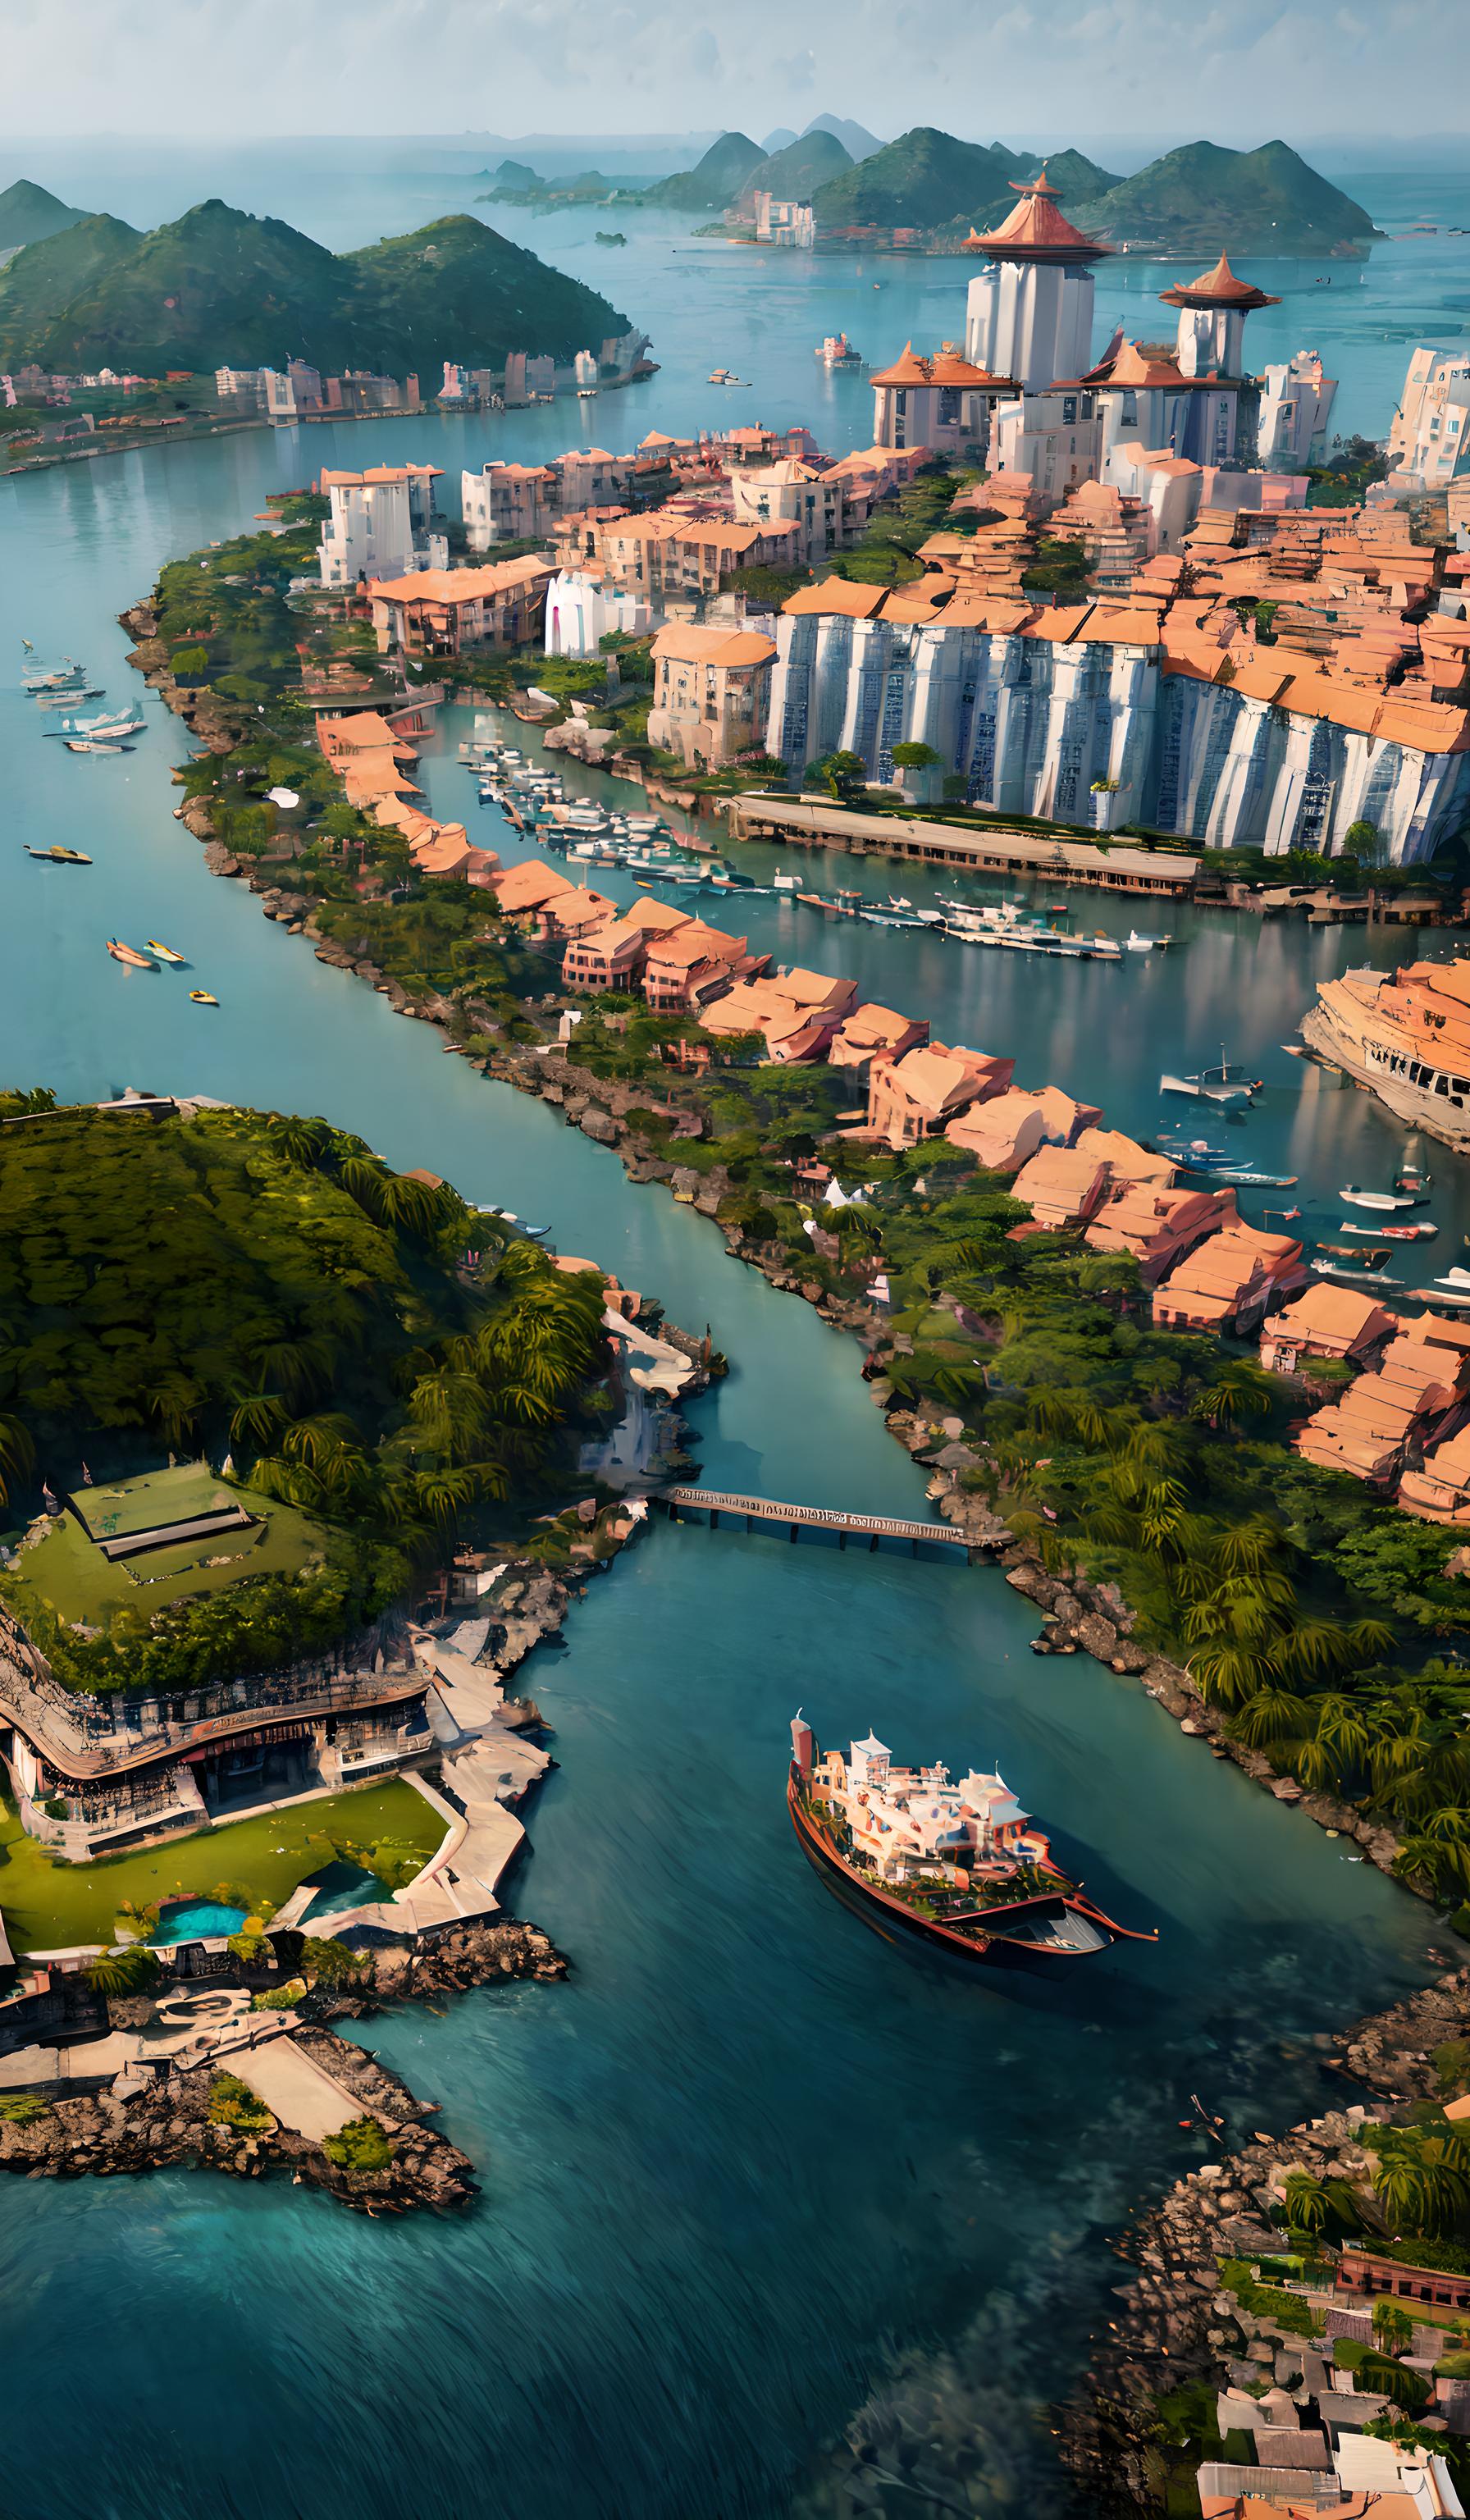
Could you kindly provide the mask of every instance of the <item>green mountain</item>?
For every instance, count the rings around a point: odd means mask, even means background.
[[[1238,152],[1203,142],[1185,145],[1092,198],[1068,199],[1067,213],[1081,228],[1114,242],[1155,246],[1179,253],[1318,254],[1346,247],[1365,248],[1377,233],[1365,209],[1314,171],[1288,145],[1276,140],[1250,152]]]
[[[823,186],[814,203],[822,230],[861,225],[937,229],[959,221],[1002,215],[1015,202],[1009,184],[1026,180],[1040,171],[1041,158],[1005,150],[1001,144],[968,144],[933,127],[913,129]],[[1095,193],[1118,181],[1074,152],[1065,152],[1048,161],[1051,180],[1069,195],[1081,184]]]
[[[755,167],[763,162],[763,151],[742,132],[724,132],[692,169],[678,172],[647,186],[643,199],[649,203],[689,211],[720,210],[734,202]]]
[[[12,251],[77,225],[88,215],[66,204],[47,190],[22,178],[0,194],[0,251]]]
[[[843,144],[827,131],[814,130],[773,155],[768,156],[749,171],[740,190],[740,202],[748,205],[755,191],[767,191],[780,200],[813,200],[820,189],[853,162]]]
[[[855,162],[874,154],[883,145],[861,123],[827,113],[824,113],[813,118],[806,127],[807,132],[825,131],[836,137],[848,151]]]
[[[94,288],[104,287],[127,268],[130,257],[144,241],[137,231],[106,214],[95,214],[51,237],[25,247],[0,272],[0,339],[4,345],[4,363],[16,368],[32,360],[51,369],[69,365],[49,355],[57,314],[63,308],[85,301]],[[110,363],[103,352],[97,364]]]
[[[283,363],[293,354],[327,371],[351,367],[433,376],[445,358],[494,366],[516,347],[565,358],[628,329],[627,320],[603,298],[468,215],[443,218],[410,235],[339,257],[278,220],[251,217],[214,201],[143,237],[111,218],[94,218],[23,249],[0,274],[0,363],[13,367],[30,360],[64,371],[106,364],[144,373]]]

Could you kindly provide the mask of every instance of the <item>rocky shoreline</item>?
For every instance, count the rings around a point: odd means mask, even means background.
[[[466,2206],[477,2192],[471,2161],[426,2123],[438,2104],[420,2099],[369,2050],[342,2039],[326,2025],[335,2018],[365,2019],[391,2008],[516,1979],[554,1980],[565,1975],[567,1962],[541,1932],[512,1918],[456,1928],[426,1950],[379,1952],[362,1985],[339,1995],[309,1994],[290,2034],[293,2046],[361,2102],[362,2115],[378,2122],[392,2151],[386,2166],[376,2171],[344,2168],[319,2143],[271,2118],[263,2130],[211,2121],[209,2100],[218,2074],[230,2071],[231,2055],[173,2066],[134,2089],[107,2090],[55,2099],[28,2122],[0,2117],[0,2171],[32,2178],[108,2177],[188,2165],[245,2179],[289,2173],[295,2183],[319,2187],[352,2209],[378,2214]]]
[[[1116,2246],[1116,2254],[1138,2271],[1105,2335],[1094,2339],[1086,2391],[1060,2411],[1063,2461],[1087,2497],[1088,2511],[1133,2513],[1158,2508],[1158,2457],[1152,2428],[1157,2402],[1193,2378],[1238,2386],[1280,2377],[1281,2350],[1264,2334],[1264,2323],[1221,2287],[1218,2261],[1279,2251],[1283,2235],[1270,2222],[1290,2172],[1361,2181],[1372,2166],[1358,2138],[1366,2111],[1357,2103],[1267,2138],[1189,2172]],[[1439,2094],[1435,2049],[1470,2036],[1470,1971],[1467,1966],[1346,2030],[1324,2061],[1375,2094],[1389,2111]]]

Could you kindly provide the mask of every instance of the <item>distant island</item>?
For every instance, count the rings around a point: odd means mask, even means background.
[[[603,297],[468,214],[441,218],[409,235],[338,255],[277,219],[252,217],[215,199],[146,235],[108,215],[71,215],[72,223],[23,246],[0,273],[0,368],[32,364],[61,373],[108,367],[149,375],[272,364],[289,348],[316,367],[432,374],[447,360],[498,367],[514,350],[569,362],[578,351],[629,331],[628,319]]]
[[[1243,152],[1201,141],[1179,147],[1127,178],[1072,148],[1048,156],[965,141],[934,126],[916,126],[885,145],[826,115],[798,138],[777,133],[774,151],[739,131],[723,132],[693,166],[638,189],[618,187],[597,172],[547,180],[516,160],[502,162],[489,201],[546,209],[598,200],[716,218],[713,233],[755,234],[755,196],[812,204],[818,248],[871,244],[957,251],[970,232],[996,225],[1014,204],[1013,187],[1035,178],[1044,162],[1074,222],[1116,248],[1170,255],[1205,252],[1317,256],[1364,252],[1378,233],[1367,211],[1279,140]]]

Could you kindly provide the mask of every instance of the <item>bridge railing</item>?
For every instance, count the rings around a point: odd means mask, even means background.
[[[667,1508],[736,1513],[746,1517],[879,1537],[886,1537],[968,1548],[968,1535],[947,1524],[788,1503],[690,1485],[666,1488],[656,1501]]]

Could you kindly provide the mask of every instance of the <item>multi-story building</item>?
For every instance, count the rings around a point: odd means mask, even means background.
[[[556,573],[551,562],[530,555],[494,565],[457,569],[429,568],[371,582],[368,589],[379,651],[422,656],[455,656],[470,649],[514,647],[542,635],[547,585]]]
[[[1058,607],[1027,598],[1022,581],[1034,527],[1004,517],[968,538],[939,537],[929,577],[894,591],[831,579],[794,594],[778,616],[766,747],[796,769],[835,749],[857,752],[874,780],[892,780],[895,743],[927,742],[976,804],[1074,824],[1143,823],[1217,847],[1340,851],[1355,821],[1375,824],[1395,864],[1425,858],[1458,828],[1470,796],[1470,649],[1462,623],[1431,608],[1445,556],[1412,540],[1403,516],[1366,511],[1203,510],[1178,558],[1150,560],[1115,597]],[[1238,618],[1242,600],[1275,608],[1275,644],[1260,647]]]
[[[1470,470],[1470,352],[1422,346],[1413,350],[1389,436],[1389,458],[1392,469],[1408,483],[1427,489],[1441,489],[1459,472]]]
[[[954,342],[946,342],[932,358],[915,353],[910,341],[897,362],[872,376],[875,445],[896,450],[922,448],[985,460],[990,446],[994,415],[1016,391],[1010,376],[989,372],[966,357]]]
[[[1258,411],[1256,455],[1258,463],[1269,472],[1290,472],[1323,462],[1327,449],[1327,432],[1337,382],[1324,375],[1320,356],[1314,351],[1299,351],[1286,363],[1265,365]]]
[[[351,587],[375,578],[396,577],[413,568],[417,557],[427,557],[427,543],[435,503],[434,483],[443,476],[437,467],[412,465],[377,468],[358,473],[324,470],[318,487],[330,499],[332,514],[324,527],[318,555],[323,585]]]
[[[774,519],[795,522],[800,532],[799,557],[809,565],[855,540],[870,516],[873,498],[872,486],[852,472],[824,470],[788,457],[769,467],[735,472],[729,478],[735,521],[762,525]]]
[[[648,742],[665,749],[681,753],[688,768],[715,769],[760,749],[766,725],[770,673],[777,648],[771,638],[749,630],[669,624],[653,640],[654,696],[648,718]]]
[[[812,250],[815,240],[814,205],[809,202],[779,200],[768,191],[757,191],[753,197],[756,240],[761,243],[799,249]]]

